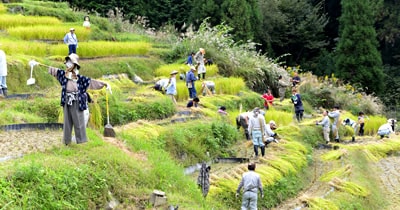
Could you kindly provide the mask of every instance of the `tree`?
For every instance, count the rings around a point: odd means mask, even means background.
[[[378,44],[376,32],[374,28],[375,14],[378,4],[380,0],[342,0],[342,14],[339,20],[340,24],[339,33],[340,34],[337,48],[336,57],[337,75],[345,81],[349,82],[358,87],[363,88],[366,93],[380,93],[383,88],[383,73],[381,56],[378,50]]]
[[[278,1],[264,0],[259,0],[259,6],[262,16],[262,23],[261,28],[263,29],[262,38],[265,42],[261,43],[265,45],[269,52],[273,52],[277,55],[282,55],[288,53],[292,55],[287,62],[290,66],[303,60],[307,60],[318,55],[320,51],[327,43],[324,34],[324,28],[328,21],[325,14],[321,13],[321,4],[313,6],[309,0],[282,0]]]

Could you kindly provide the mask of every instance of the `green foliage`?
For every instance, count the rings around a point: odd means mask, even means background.
[[[114,97],[110,101],[110,108],[112,115],[110,116],[110,120],[112,124],[119,125],[138,120],[139,119],[146,119],[148,120],[161,119],[172,116],[175,112],[176,109],[170,98],[166,97],[161,97],[155,98],[151,100],[141,101],[137,101],[133,98],[131,102],[127,102],[123,103],[117,102],[118,98]],[[106,116],[104,104],[102,101],[102,116]]]
[[[290,174],[289,176],[285,176],[285,177],[279,180],[272,185],[264,186],[264,194],[267,195],[275,195],[273,196],[265,196],[264,199],[263,199],[259,201],[263,207],[270,208],[277,206],[280,203],[286,199],[295,196],[297,192],[301,189],[304,183],[300,182],[303,180],[301,178],[294,174]]]
[[[374,28],[374,24],[376,7],[375,1],[368,0],[352,1],[347,0],[341,2],[343,10],[342,16],[340,18],[340,37],[337,49],[337,54],[336,63],[338,72],[338,76],[360,88],[362,88],[367,94],[376,93],[380,93],[383,89],[383,80],[382,61],[378,49],[378,43],[376,39],[376,32]]]
[[[84,209],[89,207],[99,205],[101,201],[106,199],[108,186],[106,180],[107,178],[105,173],[100,171],[93,171],[89,165],[83,164],[78,167],[64,165],[64,168],[59,168],[55,170],[47,167],[39,163],[33,162],[26,166],[22,165],[17,165],[14,173],[10,175],[8,179],[4,178],[0,179],[0,184],[2,188],[3,192],[7,192],[7,196],[2,196],[0,199],[1,206],[7,206],[10,208],[15,208],[32,209],[39,208],[54,209],[63,208]],[[92,195],[90,199],[86,196],[88,194]]]

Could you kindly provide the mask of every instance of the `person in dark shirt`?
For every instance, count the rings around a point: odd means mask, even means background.
[[[199,101],[199,97],[198,99],[197,97],[193,99],[188,102],[187,107],[188,108],[194,107],[198,107],[198,104],[200,100]]]
[[[297,72],[294,72],[294,77],[293,75],[292,81],[293,87],[297,86],[301,81],[300,77],[299,77]]]

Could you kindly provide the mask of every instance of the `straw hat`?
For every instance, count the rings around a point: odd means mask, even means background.
[[[196,70],[196,67],[192,65],[190,67],[191,70]]]
[[[76,54],[73,53],[69,55],[70,56],[65,57],[65,62],[68,62],[66,61],[71,60],[72,63],[76,64],[78,69],[80,69],[80,66],[78,62],[79,58],[80,57]]]
[[[177,74],[179,72],[175,70],[174,70],[169,74],[172,75]]]
[[[70,28],[70,31],[75,31],[75,29],[74,28]]]

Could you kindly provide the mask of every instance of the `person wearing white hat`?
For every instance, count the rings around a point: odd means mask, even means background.
[[[189,94],[189,98],[192,99],[197,97],[197,94],[195,86],[195,82],[197,79],[197,77],[195,75],[196,68],[193,66],[191,66],[189,71],[186,76],[186,85],[188,89]]]
[[[179,72],[175,70],[170,73],[170,77],[169,82],[166,88],[166,94],[170,96],[174,104],[176,104],[176,100],[174,96],[177,94],[176,85],[176,76],[178,73]]]
[[[279,143],[279,141],[274,137],[277,137],[277,133],[272,130],[275,130],[277,127],[275,121],[271,120],[269,123],[269,125],[266,125],[265,133],[264,136],[265,134],[264,140],[265,138],[265,144],[267,145],[272,142]]]
[[[194,59],[195,59],[197,71],[198,77],[199,81],[200,80],[202,76],[203,81],[205,78],[206,71],[204,59],[205,51],[203,48],[199,48],[199,50],[195,55]]]
[[[111,92],[111,86],[107,83],[92,79],[88,77],[80,75],[79,72],[80,66],[78,62],[79,56],[76,54],[71,54],[65,58],[65,62],[66,70],[62,70],[54,67],[49,67],[48,72],[58,80],[62,88],[61,93],[61,106],[63,106],[64,123],[63,124],[63,141],[65,145],[70,145],[72,138],[72,128],[74,129],[76,142],[78,144],[87,142],[86,128],[85,121],[84,112],[88,107],[88,100],[87,89],[93,89],[98,90],[104,87]]]
[[[76,50],[78,46],[78,41],[77,37],[75,33],[75,29],[74,28],[70,28],[69,32],[64,36],[64,43],[68,45],[69,51],[68,55],[72,54],[72,53],[76,54]]]
[[[4,51],[2,50],[0,50],[0,97],[4,97],[7,96],[7,86],[6,82],[7,72],[7,66],[6,55]]]

